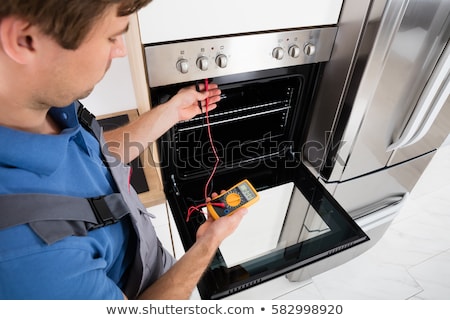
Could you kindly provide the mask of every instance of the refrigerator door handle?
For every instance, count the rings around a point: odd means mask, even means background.
[[[440,59],[422,94],[414,111],[411,117],[406,124],[400,137],[387,148],[388,152],[409,146],[417,142],[428,132],[450,94],[450,46],[448,42],[446,48],[442,54]]]
[[[354,217],[359,226],[366,228],[369,226],[374,227],[391,220],[392,215],[396,215],[403,207],[409,198],[409,192],[405,192],[407,193],[397,195],[393,195],[384,199],[383,200],[360,209],[359,212],[356,210],[350,213]]]

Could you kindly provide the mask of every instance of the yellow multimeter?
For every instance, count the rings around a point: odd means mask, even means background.
[[[247,207],[253,204],[259,200],[259,196],[255,188],[251,185],[249,181],[245,179],[234,186],[225,192],[214,198],[207,204],[207,208],[209,213],[214,219],[218,219],[221,217],[233,214],[238,208],[243,207]]]

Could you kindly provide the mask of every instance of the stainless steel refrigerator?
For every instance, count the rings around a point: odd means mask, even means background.
[[[325,70],[325,79],[332,79],[321,85],[310,126],[309,134],[303,149],[304,160],[326,188],[372,240],[290,274],[289,279],[296,281],[303,280],[340,264],[364,252],[378,241],[407,200],[409,194],[439,147],[445,144],[450,131],[450,44],[450,0],[394,0],[389,1],[372,1],[370,10],[363,25],[355,25],[350,18],[355,9],[343,7],[341,25],[342,38],[337,36],[335,54]],[[355,52],[346,53],[348,37],[352,33],[360,35]],[[329,102],[339,97],[341,102],[338,114],[328,112]]]

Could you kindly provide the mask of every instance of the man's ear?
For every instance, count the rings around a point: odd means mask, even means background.
[[[30,24],[24,20],[14,17],[7,17],[0,20],[0,44],[4,52],[13,60],[20,64],[27,64],[34,57],[35,49],[34,39],[36,28],[30,26]]]

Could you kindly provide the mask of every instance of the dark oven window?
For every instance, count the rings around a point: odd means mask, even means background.
[[[219,170],[228,169],[262,161],[266,158],[277,156],[283,153],[286,146],[286,141],[290,140],[289,133],[289,128],[299,105],[300,94],[303,86],[303,76],[292,76],[275,79],[221,85],[222,95],[217,108],[209,113],[209,121],[211,128],[211,135],[220,160]],[[170,136],[167,144],[162,146],[172,155],[178,177],[187,178],[208,173],[208,169],[212,168],[215,162],[209,139],[206,115],[202,114],[193,119],[179,123],[170,132]]]

